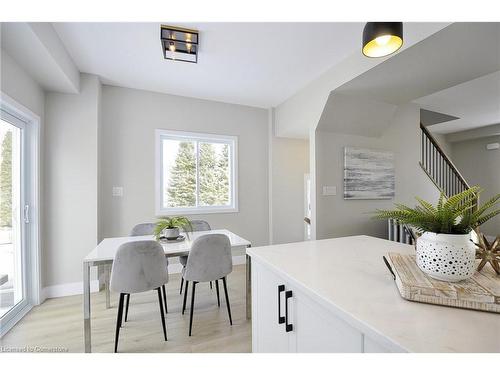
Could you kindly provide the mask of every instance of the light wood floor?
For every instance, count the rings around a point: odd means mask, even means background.
[[[128,319],[120,331],[118,352],[251,352],[251,321],[245,319],[245,266],[235,266],[232,274],[228,275],[228,289],[234,326],[230,326],[221,281],[220,283],[221,307],[218,309],[215,287],[211,290],[208,283],[197,284],[192,337],[188,337],[189,319],[189,309],[181,316],[182,299],[179,293],[180,280],[178,274],[171,275],[167,290],[168,301],[167,328],[168,341],[164,342],[156,291],[131,295]],[[15,347],[34,346],[67,348],[69,352],[83,352],[83,322],[82,295],[45,300],[42,305],[35,307],[14,327],[1,340],[3,346]],[[111,293],[111,309],[105,309],[105,292],[93,293],[91,298],[92,314],[92,352],[113,352],[118,297]],[[190,306],[190,293],[187,305]]]

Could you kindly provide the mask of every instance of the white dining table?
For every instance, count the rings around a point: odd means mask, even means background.
[[[104,266],[104,277],[106,296],[106,308],[110,308],[110,301],[109,282],[111,266],[118,249],[123,244],[129,242],[155,239],[151,234],[147,236],[135,236],[108,238],[101,241],[96,248],[89,253],[83,260],[83,289],[84,331],[84,340],[85,352],[91,352],[91,314],[90,281],[90,268],[96,266]],[[184,241],[176,242],[159,242],[163,247],[166,257],[175,257],[189,254],[193,241],[201,235],[218,233],[228,235],[232,249],[251,247],[251,242],[225,229],[217,230],[190,232]],[[251,310],[251,270],[250,257],[246,254],[246,312],[247,318],[250,318]]]

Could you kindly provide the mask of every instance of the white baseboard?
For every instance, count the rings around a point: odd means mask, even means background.
[[[245,264],[246,262],[246,255],[241,255],[237,256],[233,256],[233,263],[234,265],[238,265]]]
[[[76,283],[59,284],[50,286],[43,288],[41,297],[41,302],[48,298],[54,298],[75,295],[83,294],[83,282],[74,282]],[[173,263],[168,265],[168,270],[170,274],[180,273],[182,270],[182,265],[179,263]],[[241,255],[239,256],[233,256],[233,264],[238,265],[245,264],[246,260],[246,255]],[[98,280],[91,280],[91,293],[99,291],[99,284]]]
[[[54,298],[75,295],[83,294],[83,282],[74,282],[76,283],[59,284],[50,286],[43,288],[42,293],[42,301],[48,298]],[[91,293],[99,291],[99,284],[98,280],[91,280]]]

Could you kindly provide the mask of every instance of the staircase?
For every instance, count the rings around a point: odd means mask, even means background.
[[[420,123],[421,137],[421,156],[419,164],[423,170],[438,189],[444,193],[447,198],[470,188],[469,184],[465,180],[451,160],[447,156],[430,132]],[[389,240],[410,244],[415,242],[416,236],[410,228],[391,219],[388,224],[388,229]]]
[[[439,190],[444,192],[447,197],[454,195],[466,190],[470,187],[453,163],[446,155],[437,142],[427,129],[420,123],[421,135],[421,155],[420,166]]]

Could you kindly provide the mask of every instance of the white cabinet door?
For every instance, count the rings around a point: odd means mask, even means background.
[[[267,353],[286,352],[310,352],[314,353],[329,352],[362,352],[363,346],[363,334],[352,327],[303,292],[298,292],[292,283],[285,283],[281,277],[264,265],[253,261],[252,266],[252,346],[253,352]]]
[[[286,352],[290,352],[290,336],[285,330],[285,323],[280,323],[279,316],[280,312],[283,322],[285,314],[284,307],[285,292],[286,286],[282,279],[267,268],[255,262],[252,265],[252,346],[253,352],[267,353]]]
[[[304,353],[315,353],[354,352],[358,353],[362,352],[363,336],[358,330],[352,327],[305,294],[295,291],[292,286],[293,294],[292,307],[293,332],[294,338],[293,343],[295,347],[293,351]]]

